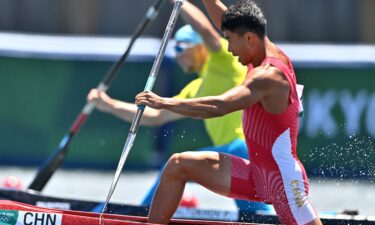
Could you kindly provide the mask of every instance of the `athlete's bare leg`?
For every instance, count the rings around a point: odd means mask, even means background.
[[[151,223],[164,224],[168,223],[179,205],[187,181],[193,181],[219,194],[226,195],[230,192],[231,172],[231,160],[229,156],[215,152],[185,152],[175,154],[170,158],[166,165],[162,174],[160,182],[154,196],[150,209],[148,221]]]

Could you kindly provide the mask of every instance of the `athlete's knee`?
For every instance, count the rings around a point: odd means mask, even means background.
[[[189,165],[188,167],[189,161],[189,159],[188,152],[185,152],[181,153],[174,153],[169,159],[165,167],[164,172],[168,177],[172,177],[182,179],[186,179],[186,174],[188,171]]]

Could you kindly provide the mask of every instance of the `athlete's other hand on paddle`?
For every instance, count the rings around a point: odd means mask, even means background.
[[[95,103],[98,110],[105,112],[110,112],[110,111],[112,107],[115,103],[115,100],[111,98],[103,91],[101,91],[97,89],[92,89],[89,93],[87,97],[87,101]]]
[[[95,102],[96,106],[100,111],[112,114],[126,121],[131,122],[138,108],[139,107],[135,104],[122,101],[109,97],[104,91],[100,91],[97,89],[92,89],[87,97],[87,102]],[[179,119],[184,117],[182,116],[167,110],[162,110],[154,109],[151,107],[145,109],[142,119],[140,123],[141,125],[152,126],[157,126]],[[160,98],[160,97],[154,94],[156,96],[153,99],[157,97]]]

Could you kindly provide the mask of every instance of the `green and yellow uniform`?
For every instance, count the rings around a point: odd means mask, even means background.
[[[217,52],[209,51],[209,56],[201,71],[198,74],[198,78],[192,81],[177,95],[173,98],[183,99],[194,98],[198,97],[219,95],[239,84],[243,81],[247,71],[247,67],[243,66],[237,61],[237,57],[233,57],[232,54],[227,51],[228,44],[225,39],[221,39],[221,49]],[[212,141],[215,146],[224,145],[229,143],[236,139],[244,139],[242,127],[242,111],[237,111],[221,117],[206,119],[204,121],[206,129]]]

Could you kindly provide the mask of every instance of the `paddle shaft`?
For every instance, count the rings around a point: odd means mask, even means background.
[[[69,146],[73,138],[77,133],[83,125],[91,113],[94,109],[96,105],[92,102],[87,102],[74,122],[69,131],[63,138],[60,142],[58,146],[54,151],[43,164],[40,168],[36,176],[31,183],[28,188],[34,190],[38,191],[42,191],[45,186],[53,174],[62,163],[66,156],[68,152]],[[133,34],[128,46],[126,50],[120,58],[113,64],[97,87],[98,90],[106,92],[108,89],[111,83],[117,75],[117,73],[122,66],[129,54],[136,40],[144,31],[152,20],[156,17],[161,6],[164,0],[158,0],[155,4],[149,8],[145,16],[136,29]]]
[[[144,90],[145,91],[151,91],[154,85],[162,60],[164,56],[167,45],[170,38],[178,16],[179,12],[184,0],[176,0],[164,34],[160,48],[153,65],[146,84]],[[106,207],[110,200],[118,182],[120,175],[132,146],[135,139],[139,124],[145,108],[145,106],[139,106],[135,115],[132,122],[129,133],[124,146],[114,177],[103,208],[102,213],[105,213]]]

